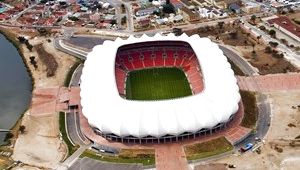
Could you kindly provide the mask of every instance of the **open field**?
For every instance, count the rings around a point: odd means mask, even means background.
[[[138,150],[131,149],[128,149],[124,150],[120,150],[122,151],[118,154],[120,155],[113,156],[102,154],[97,154],[94,152],[90,150],[87,150],[80,155],[81,159],[83,157],[88,157],[94,159],[103,161],[107,162],[122,163],[141,163],[144,165],[151,165],[155,164],[155,151],[152,149],[136,149]]]
[[[257,47],[255,47],[255,50],[256,52],[254,56],[251,50],[247,49],[241,49],[243,52],[244,58],[246,58],[254,67],[258,68],[260,74],[264,75],[269,74],[283,73],[290,72],[297,72],[299,71],[297,68],[287,61],[282,57],[278,57],[271,53],[267,53],[265,49],[266,47],[265,45],[261,45]]]
[[[126,81],[126,94],[127,99],[140,100],[153,100],[168,99],[187,96],[192,94],[190,88],[189,83],[183,71],[177,68],[155,68],[153,69],[147,69],[135,71],[130,72],[128,77]]]
[[[268,93],[269,99],[272,105],[272,115],[271,122],[269,130],[267,134],[264,138],[265,144],[262,143],[261,150],[260,154],[250,151],[245,153],[241,155],[232,155],[216,161],[216,162],[221,163],[233,164],[236,166],[235,170],[250,170],[254,169],[281,170],[295,170],[299,169],[300,153],[300,144],[295,138],[300,135],[300,110],[298,110],[296,106],[300,104],[300,90],[295,90],[288,93],[285,91]],[[295,142],[295,145],[291,144]]]
[[[20,134],[15,144],[14,151],[12,157],[15,160],[19,160],[26,164],[40,167],[51,168],[56,168],[59,162],[65,157],[66,149],[64,143],[60,140],[58,124],[59,120],[58,114],[54,113],[50,115],[41,117],[35,117],[30,115],[26,112],[23,117],[22,124],[26,127],[26,131],[24,134]]]
[[[194,144],[192,145],[188,145],[184,147],[185,152],[188,160],[194,160],[203,158],[224,153],[233,149],[233,146],[227,141],[225,137],[218,137],[220,138],[212,139],[212,140],[201,143]]]

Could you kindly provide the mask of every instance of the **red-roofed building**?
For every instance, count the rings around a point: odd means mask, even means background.
[[[0,21],[4,21],[8,19],[9,17],[8,16],[4,14],[0,14]]]
[[[291,22],[289,18],[285,16],[280,16],[280,17],[272,19],[271,19],[267,21],[269,25],[273,26],[286,34],[292,38],[300,42],[300,27]]]
[[[48,18],[45,22],[44,24],[48,26],[52,26],[56,20],[56,18]]]

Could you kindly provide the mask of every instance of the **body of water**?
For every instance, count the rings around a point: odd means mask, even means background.
[[[16,122],[20,116],[28,107],[30,103],[32,86],[30,77],[23,62],[21,57],[18,52],[16,47],[10,42],[0,33],[0,129],[10,129]],[[0,132],[0,144],[2,143],[6,133]]]

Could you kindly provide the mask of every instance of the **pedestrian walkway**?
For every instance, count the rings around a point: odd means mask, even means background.
[[[170,143],[172,144],[162,145],[158,145],[155,150],[156,169],[159,170],[187,170],[188,168],[188,164],[184,150],[182,146],[183,145],[181,145],[177,143]]]
[[[287,74],[277,74],[265,75],[253,76],[249,77],[237,76],[238,84],[241,90],[253,91],[264,92],[278,91],[291,90],[295,90],[300,89],[300,73],[289,73]]]
[[[240,126],[236,126],[232,128],[225,132],[225,136],[228,141],[232,144],[236,144],[244,139],[251,133],[252,129],[247,128]]]

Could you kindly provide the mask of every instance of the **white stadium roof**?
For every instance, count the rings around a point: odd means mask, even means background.
[[[140,138],[150,135],[158,138],[167,135],[179,135],[185,132],[195,132],[203,128],[211,128],[219,123],[227,121],[231,116],[237,112],[240,99],[239,90],[236,79],[230,65],[217,44],[213,43],[207,38],[201,38],[196,35],[189,37],[184,34],[178,37],[171,34],[164,36],[157,34],[153,37],[148,37],[146,34],[139,38],[131,36],[125,41],[119,38],[114,41],[105,41],[102,45],[98,45],[94,47],[92,52],[89,53],[85,62],[81,79],[81,104],[83,113],[91,125],[96,127],[105,134],[110,134],[112,133],[121,137],[132,136]],[[189,43],[193,49],[200,63],[203,76],[204,88],[202,92],[196,95],[180,98],[168,100],[150,101],[141,101],[127,100],[121,97],[118,92],[115,79],[115,59],[117,51],[120,46],[139,42],[156,41],[173,41],[183,41]]]

